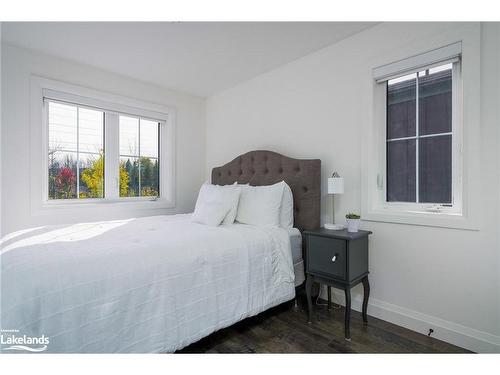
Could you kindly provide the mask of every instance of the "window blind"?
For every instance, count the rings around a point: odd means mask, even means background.
[[[114,113],[142,117],[146,119],[159,120],[163,122],[167,121],[168,116],[167,114],[149,110],[143,110],[143,109],[97,99],[49,89],[43,89],[43,101],[52,101],[71,104]]]
[[[458,61],[462,52],[462,42],[458,42],[417,55],[388,64],[377,67],[373,69],[373,75],[378,84],[400,76],[413,73],[419,71],[422,67],[431,68],[438,65],[452,63]]]

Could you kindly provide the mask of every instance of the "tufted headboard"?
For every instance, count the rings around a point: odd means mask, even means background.
[[[243,184],[248,183],[253,186],[270,185],[284,180],[292,190],[294,202],[294,226],[302,231],[320,228],[321,160],[317,159],[309,160],[292,158],[270,151],[258,150],[248,152],[235,158],[230,162],[220,167],[212,168],[211,184],[226,185],[236,182]]]

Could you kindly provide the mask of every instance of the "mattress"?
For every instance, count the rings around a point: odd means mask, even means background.
[[[295,280],[295,286],[301,285],[305,280],[304,263],[302,253],[302,239],[301,232],[296,228],[288,228],[287,230],[289,237],[290,241],[293,264],[294,268]]]
[[[281,228],[262,228],[243,224],[215,227],[192,223],[189,215],[171,215],[122,220],[36,228],[16,233],[3,239],[1,254],[1,278],[0,329],[14,332],[14,336],[39,338],[44,337],[44,344],[30,346],[31,350],[57,353],[140,353],[173,352],[216,331],[295,297],[294,269],[288,232]],[[2,353],[22,350],[19,345],[1,345]]]

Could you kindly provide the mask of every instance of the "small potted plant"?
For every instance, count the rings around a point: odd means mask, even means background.
[[[352,213],[348,213],[346,216],[347,226],[347,231],[350,232],[358,232],[360,225],[360,215]]]

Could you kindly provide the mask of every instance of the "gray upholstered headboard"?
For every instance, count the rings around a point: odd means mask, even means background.
[[[294,202],[294,226],[300,230],[308,230],[320,227],[321,167],[321,160],[317,159],[309,160],[291,158],[271,151],[258,150],[248,152],[235,158],[230,162],[220,167],[212,168],[211,184],[226,185],[236,182],[244,184],[248,183],[253,186],[270,185],[284,180],[292,190]]]

